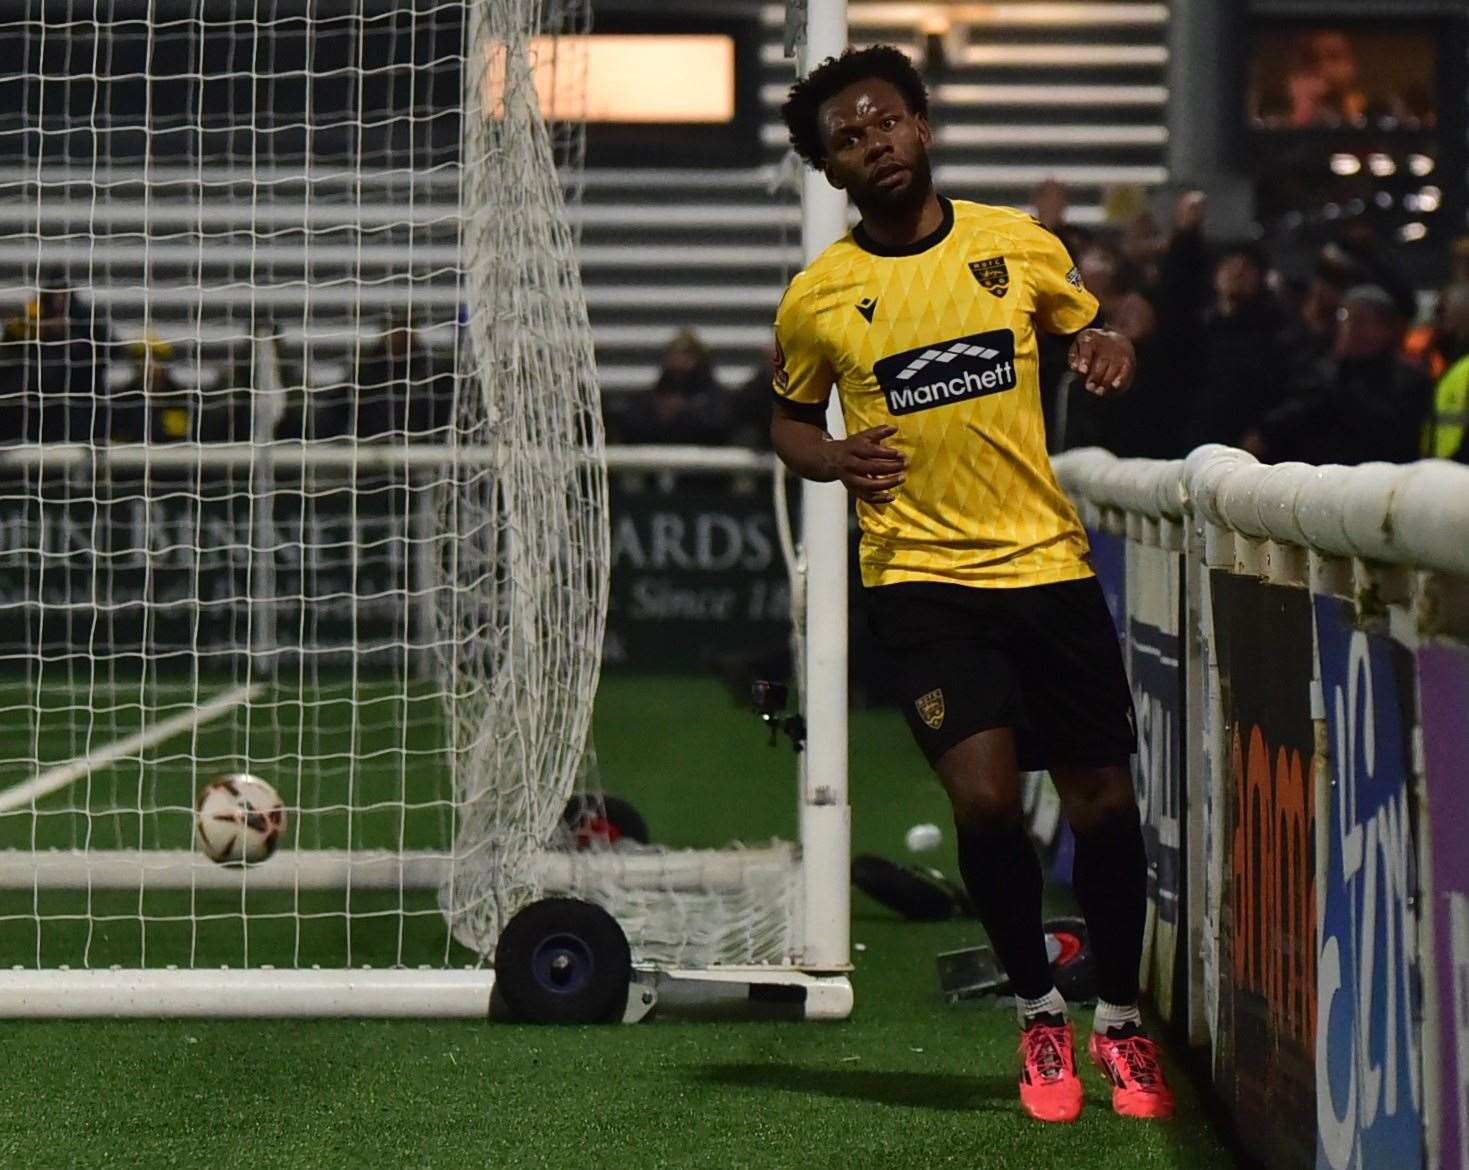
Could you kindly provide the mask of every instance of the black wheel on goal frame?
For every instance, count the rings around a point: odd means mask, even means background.
[[[620,1020],[625,1010],[632,969],[630,947],[622,928],[605,909],[578,899],[557,897],[532,902],[512,917],[498,940],[494,965],[496,988],[516,1021],[531,1023],[604,1023]]]

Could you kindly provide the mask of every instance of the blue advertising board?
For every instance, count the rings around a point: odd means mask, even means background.
[[[1127,667],[1132,691],[1138,739],[1133,772],[1148,859],[1148,904],[1141,983],[1164,1020],[1177,1019],[1175,997],[1182,884],[1183,723],[1183,681],[1180,630],[1181,608],[1181,559],[1178,553],[1134,543],[1127,549],[1126,596],[1128,611]]]
[[[1318,962],[1317,1093],[1317,1170],[1374,1170],[1378,1167],[1420,1167],[1423,1163],[1422,1099],[1416,1026],[1415,929],[1412,907],[1416,878],[1408,799],[1410,767],[1408,732],[1413,719],[1411,654],[1386,636],[1356,628],[1352,604],[1336,597],[1316,597],[1315,612],[1320,671],[1328,728],[1332,781],[1327,812],[1323,912]]]

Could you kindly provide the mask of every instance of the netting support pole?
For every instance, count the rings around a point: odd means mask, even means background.
[[[435,538],[436,504],[433,491],[423,476],[405,475],[409,496],[408,514],[405,520],[407,528],[409,576],[406,602],[412,634],[418,647],[409,666],[416,677],[432,678],[436,660],[434,642],[436,635],[435,610],[437,599],[434,589],[435,558],[440,550]]]
[[[258,667],[269,677],[272,673],[277,644],[276,535],[273,512],[276,468],[266,449],[284,412],[284,390],[281,384],[274,331],[257,329],[253,339],[251,433],[254,454],[249,471],[249,488],[251,496],[250,642],[252,679]]]
[[[806,654],[802,687],[808,735],[802,770],[800,822],[805,892],[802,965],[809,969],[844,969],[850,962],[850,813],[847,784],[848,624],[847,553],[849,505],[843,485],[802,482],[802,523],[806,570]],[[831,187],[819,173],[806,169],[803,193],[803,253],[808,262],[846,231],[845,194]],[[800,71],[842,51],[847,42],[847,0],[806,0],[805,45],[797,64]],[[835,393],[828,411],[828,432],[838,437],[846,433]]]

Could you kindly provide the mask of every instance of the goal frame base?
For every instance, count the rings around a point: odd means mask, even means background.
[[[158,969],[131,968],[73,969],[65,967],[0,970],[0,1019],[147,1018],[490,1018],[495,975],[492,969],[280,969],[276,968]],[[806,1020],[841,1020],[850,1016],[854,1001],[852,985],[846,974],[773,967],[637,970],[631,988],[653,987],[658,1003],[669,1012],[735,1004],[742,997],[751,1005],[782,1003]],[[647,1010],[627,1015],[631,1021],[642,1017]]]

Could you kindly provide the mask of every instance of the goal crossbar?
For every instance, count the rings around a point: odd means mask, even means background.
[[[339,472],[377,472],[431,470],[455,467],[495,468],[507,457],[501,448],[490,445],[464,445],[279,441],[260,444],[241,443],[115,444],[101,449],[79,444],[23,444],[0,446],[0,469],[30,470],[95,470],[99,472],[188,471],[224,471],[266,466],[277,472],[299,470]],[[624,445],[605,448],[606,464],[610,471],[769,472],[778,467],[775,456],[747,449],[672,445]]]

